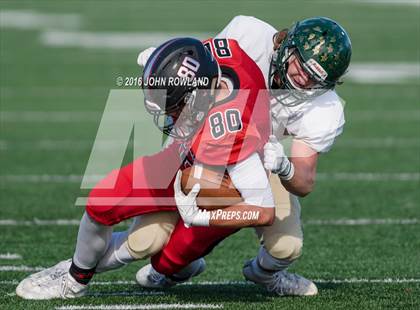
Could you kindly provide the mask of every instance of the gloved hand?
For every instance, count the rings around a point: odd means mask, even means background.
[[[144,67],[146,64],[149,58],[156,48],[154,47],[150,47],[145,50],[139,53],[137,60],[137,64],[140,66]]]
[[[294,167],[286,155],[283,147],[281,143],[277,139],[274,135],[270,135],[269,140],[264,147],[264,167],[274,173],[279,175],[280,179],[285,180],[289,180],[293,177],[294,173]]]
[[[181,189],[181,181],[182,173],[179,169],[174,184],[174,195],[178,210],[183,220],[186,227],[195,226],[209,226],[210,212],[206,210],[199,209],[197,205],[196,198],[200,190],[200,184],[195,184],[191,190],[186,196]]]

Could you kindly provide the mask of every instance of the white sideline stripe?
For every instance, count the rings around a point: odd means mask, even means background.
[[[165,309],[222,309],[224,305],[220,304],[206,304],[196,303],[198,304],[190,303],[185,303],[181,304],[179,303],[173,304],[169,304],[165,303],[166,304],[117,304],[95,305],[91,305],[87,304],[83,305],[75,305],[61,306],[54,308],[57,310],[85,310],[83,309],[92,310],[142,310]]]
[[[66,14],[48,13],[44,13],[38,12],[34,10],[0,10],[0,28],[9,28],[26,30],[37,29],[56,28],[79,29],[82,23],[81,20],[81,16],[77,14]]]
[[[52,123],[79,123],[86,122],[90,123],[95,122],[99,122],[103,116],[103,112],[93,111],[0,111],[0,122],[43,122]],[[369,121],[373,120],[392,121],[416,121],[420,120],[420,109],[413,109],[409,110],[388,110],[384,111],[370,110],[359,110],[346,112],[347,118],[351,121]],[[131,115],[122,111],[121,113],[115,113],[108,118],[116,121],[123,121],[132,120]]]
[[[357,219],[318,219],[308,220],[303,222],[304,225],[323,226],[329,226],[327,225],[338,226],[346,226],[369,225],[415,225],[420,224],[420,219],[416,218],[403,218],[399,219],[393,218],[361,218]],[[38,219],[28,220],[0,219],[0,226],[78,226],[81,220],[73,219],[67,219],[45,220]]]
[[[40,40],[42,44],[51,47],[69,47],[110,49],[134,49],[139,51],[143,48],[153,46],[157,46],[170,39],[177,37],[194,37],[202,40],[212,37],[213,34],[206,32],[102,32],[66,31],[48,30],[40,34]]]
[[[319,172],[316,177],[317,181],[402,181],[400,182],[409,181],[420,181],[420,173],[384,173],[362,172],[345,172],[325,173]],[[82,175],[51,175],[47,174],[43,175],[23,175],[0,175],[0,181],[8,183],[80,183],[82,179]],[[86,180],[94,181],[98,181],[104,176],[93,175],[86,178]]]
[[[7,260],[17,260],[22,259],[22,256],[18,254],[8,253],[1,253],[0,255],[0,259]]]

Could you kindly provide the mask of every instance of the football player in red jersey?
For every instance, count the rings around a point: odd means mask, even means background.
[[[316,17],[298,21],[288,30],[278,31],[266,22],[250,16],[236,16],[215,38],[235,39],[240,46],[257,64],[264,76],[271,93],[271,113],[273,134],[264,148],[264,167],[272,172],[270,180],[276,206],[276,218],[272,225],[255,229],[262,244],[256,257],[244,264],[243,273],[246,279],[265,286],[269,291],[282,295],[308,296],[317,294],[317,289],[314,283],[300,275],[288,272],[287,268],[302,255],[303,233],[301,226],[299,197],[307,196],[314,188],[318,156],[330,150],[336,139],[343,131],[344,123],[343,105],[335,90],[335,86],[341,84],[341,77],[346,72],[351,56],[351,43],[348,34],[337,22],[325,17]],[[157,287],[176,282],[157,272],[149,265],[143,268],[137,275],[138,282],[143,285]],[[170,260],[177,256],[170,253],[171,240],[164,250],[167,254],[159,254],[165,263],[159,267],[159,261],[153,259],[155,267],[166,275],[172,275]],[[287,156],[280,141],[288,137],[291,141],[291,153]],[[141,53],[138,58],[138,64],[143,64],[152,47]],[[194,264],[203,266],[204,262],[197,260]],[[177,260],[171,264],[178,269]],[[194,267],[189,275],[195,274]]]
[[[216,60],[208,49],[200,41],[189,38],[169,40],[153,52],[145,68],[143,80],[155,77],[207,78],[208,84],[200,87],[196,84],[173,87],[145,87],[145,106],[154,117],[155,122],[162,130],[175,138],[175,142],[156,155],[139,158],[131,164],[113,172],[92,190],[80,225],[75,254],[72,260],[63,261],[55,266],[30,276],[22,281],[16,289],[17,295],[29,299],[73,298],[84,295],[87,291],[87,285],[95,272],[113,269],[136,259],[136,249],[131,248],[127,232],[112,234],[112,225],[136,215],[177,210],[174,199],[173,176],[180,166],[185,168],[188,164],[218,166],[227,170],[235,187],[241,192],[243,203],[226,207],[224,211],[242,212],[255,211],[260,215],[256,218],[245,217],[221,219],[216,216],[216,211],[199,211],[197,207],[190,212],[180,214],[190,226],[200,225],[187,230],[182,219],[178,223],[175,230],[183,233],[185,240],[193,240],[198,235],[206,237],[189,257],[190,261],[202,256],[221,240],[241,227],[249,226],[270,225],[274,217],[274,204],[267,176],[258,153],[268,138],[269,126],[268,97],[259,97],[259,90],[265,87],[265,82],[257,66],[239,47],[234,40],[209,40],[210,49],[218,56]],[[148,203],[140,205],[126,204],[126,198],[147,198]],[[194,199],[199,189],[195,186],[188,196],[181,197],[177,191],[177,202],[183,198]],[[115,187],[107,190],[105,185],[116,178]],[[160,88],[167,90],[166,97],[156,92]],[[245,89],[245,94],[234,90]],[[159,122],[163,117],[164,123]],[[168,186],[162,187],[167,182]]]

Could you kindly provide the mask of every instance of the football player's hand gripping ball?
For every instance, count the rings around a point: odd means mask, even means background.
[[[289,180],[293,177],[294,173],[294,167],[286,155],[283,147],[281,143],[277,139],[274,135],[270,135],[269,140],[264,147],[264,167],[269,170],[273,173],[278,174],[282,180]]]
[[[175,199],[177,206],[179,212],[183,220],[186,227],[195,226],[209,226],[210,212],[205,210],[199,209],[197,205],[196,198],[200,190],[200,184],[195,184],[187,195],[184,194],[181,188],[181,182],[182,172],[179,170],[176,176],[174,184],[174,189]]]

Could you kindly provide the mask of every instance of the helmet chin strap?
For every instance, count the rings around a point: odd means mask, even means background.
[[[287,72],[286,77],[287,79],[290,84],[292,85],[293,89],[301,91],[304,91],[305,89],[300,87],[295,84],[293,79],[292,79],[288,73]]]
[[[286,74],[286,77],[289,83],[290,83],[294,90],[302,92],[304,92],[309,95],[311,95],[315,93],[315,91],[311,89],[308,88],[308,89],[300,87],[294,83],[293,79],[291,78],[289,74]]]

